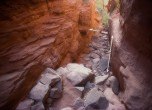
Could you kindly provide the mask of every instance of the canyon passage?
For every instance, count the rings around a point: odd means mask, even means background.
[[[152,77],[151,73],[152,63],[152,2],[148,0],[69,0],[2,0],[0,2],[0,110],[152,110]]]

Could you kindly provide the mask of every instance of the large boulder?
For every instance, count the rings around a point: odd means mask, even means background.
[[[69,79],[73,85],[83,85],[87,82],[93,79],[94,79],[94,75],[93,75],[91,70],[88,68],[84,67],[84,65],[80,64],[73,64],[75,63],[71,64],[73,63],[69,64],[68,63],[67,68],[69,72],[67,75],[67,79]]]
[[[42,101],[44,98],[49,89],[49,86],[43,84],[39,82],[38,84],[37,82],[37,85],[33,87],[29,94],[29,96],[30,98],[35,100],[38,101]]]
[[[93,89],[89,91],[90,92],[86,95],[85,99],[84,104],[86,108],[86,110],[97,109],[104,110],[108,107],[109,103],[105,96],[103,95],[102,91],[99,91],[98,88],[93,88]]]
[[[119,83],[116,77],[114,76],[110,76],[112,77],[109,77],[106,83],[106,85],[111,87],[113,92],[117,95],[118,95],[120,90],[119,85]]]
[[[31,98],[26,100],[25,100],[19,103],[18,107],[15,109],[21,109],[25,108],[26,109],[30,109],[31,103],[35,101],[36,102],[40,102],[44,101],[45,102],[49,105],[53,104],[52,103],[52,99],[50,100],[49,101],[50,97],[48,100],[49,94],[50,87],[51,89],[52,87],[51,92],[51,96],[54,98],[62,97],[61,96],[63,88],[62,85],[62,80],[60,76],[58,75],[56,71],[50,68],[46,68],[42,74],[40,78],[37,82],[35,86],[33,87],[29,93],[28,97],[26,98]],[[37,103],[37,104],[32,105],[32,107],[34,110],[40,108],[40,110],[43,108],[41,103]],[[52,88],[53,87],[55,88]]]
[[[50,97],[53,98],[57,98],[61,97],[63,87],[62,89],[62,81],[60,77],[55,70],[54,70],[50,68],[46,68],[37,84],[34,86],[30,92],[30,95],[29,93],[30,98],[34,99],[35,100],[41,101],[43,100],[45,96],[48,92],[50,88],[50,87],[57,86],[53,88],[52,88],[50,93]]]
[[[64,86],[62,87],[64,87],[62,95],[62,97],[58,99],[53,102],[54,104],[51,106],[57,108],[57,110],[61,110],[63,108],[68,107],[72,107],[76,99],[81,97],[82,96],[82,92],[83,88],[79,87],[76,87],[72,84],[71,83],[64,75],[63,78],[63,82]]]

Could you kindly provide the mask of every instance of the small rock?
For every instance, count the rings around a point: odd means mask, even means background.
[[[103,75],[105,76],[99,76],[95,77],[95,84],[100,85],[104,84],[104,83],[108,77],[108,75]]]
[[[17,110],[26,110],[24,109],[29,110],[30,110],[31,105],[34,104],[34,100],[30,99],[27,99],[23,101],[19,103],[19,104],[16,109]]]
[[[109,77],[106,83],[106,85],[111,87],[113,92],[117,95],[119,94],[119,83],[116,77],[114,76],[110,76],[112,77]]]
[[[73,108],[69,107],[67,107],[62,109],[60,110],[73,110]]]
[[[100,33],[105,34],[107,35],[109,33],[107,31],[103,31]]]
[[[35,100],[38,101],[42,101],[49,89],[49,86],[47,85],[43,85],[43,84],[39,82],[40,83],[36,83],[38,84],[34,86],[30,92],[29,95],[30,98]]]
[[[102,72],[106,70],[108,66],[108,58],[102,58],[99,62],[99,67]]]
[[[90,90],[88,94],[86,95],[84,105],[85,103],[86,110],[89,110],[90,107],[94,109],[103,109],[104,110],[108,107],[109,103],[108,101],[101,91],[100,91],[96,88],[92,88],[94,89]]]
[[[39,102],[37,103],[31,107],[31,110],[45,110],[44,106],[42,102]]]

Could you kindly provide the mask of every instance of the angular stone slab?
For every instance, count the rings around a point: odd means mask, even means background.
[[[104,84],[104,83],[108,77],[110,75],[102,75],[104,76],[99,76],[95,77],[95,84],[100,85]]]
[[[40,80],[40,82],[44,84],[45,85],[53,85],[59,81],[60,81],[60,77],[57,75],[53,75],[49,73],[45,73],[47,74],[43,74]]]
[[[80,64],[68,64],[67,67],[69,71],[69,73],[67,75],[67,79],[69,79],[73,85],[78,85],[84,83],[85,83],[94,77],[91,70],[88,68],[87,68]]]
[[[107,106],[108,108],[109,103],[105,96],[103,95],[102,91],[100,91],[96,88],[92,88],[94,89],[90,90],[88,94],[86,95],[84,103],[86,108],[86,110],[90,110],[91,107],[93,109],[106,110]]]
[[[37,82],[37,85],[33,87],[29,94],[29,96],[30,98],[35,100],[38,101],[42,101],[49,89],[49,86],[47,85],[45,85],[39,82],[38,84]]]

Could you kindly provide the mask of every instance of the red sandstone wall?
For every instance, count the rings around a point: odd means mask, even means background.
[[[83,0],[48,0],[44,1],[40,0],[5,0],[0,2],[0,105],[4,109],[10,109],[13,105],[17,103],[20,98],[24,96],[34,83],[39,76],[42,70],[47,66],[54,68],[62,64],[63,65],[67,63],[67,62],[76,61],[77,55],[81,53],[85,47],[85,45],[89,42],[91,37],[93,33],[88,31],[88,29],[97,27],[97,24],[100,24],[96,14],[95,5],[93,0],[88,0],[88,2],[84,4]]]
[[[119,16],[113,16],[112,19],[112,35],[114,36],[112,52],[112,68],[114,73],[118,78],[120,82],[122,91],[119,95],[121,99],[126,106],[127,109],[132,110],[151,110],[152,108],[152,99],[151,101],[152,95],[152,77],[151,73],[152,63],[152,13],[151,5],[152,7],[152,2],[149,0],[121,0],[121,15]]]

